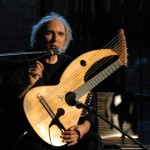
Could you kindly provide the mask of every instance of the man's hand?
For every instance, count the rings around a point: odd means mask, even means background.
[[[84,121],[84,123],[82,124],[73,126],[68,129],[64,132],[62,134],[60,137],[63,139],[63,142],[66,142],[68,145],[69,146],[75,145],[84,135],[85,134],[89,131],[91,125],[89,121]]]
[[[42,77],[42,73],[44,69],[44,67],[42,63],[38,61],[36,61],[36,63],[34,65],[30,66],[29,71],[28,69],[29,77],[29,83],[31,86],[35,84],[39,79],[40,78]]]
[[[36,61],[36,63],[34,65],[30,66],[28,71],[29,77],[29,83],[22,92],[18,95],[19,99],[20,99],[28,92],[31,87],[32,89],[32,87],[39,79],[40,78],[42,77],[42,73],[44,69],[44,67],[42,63],[38,61]]]

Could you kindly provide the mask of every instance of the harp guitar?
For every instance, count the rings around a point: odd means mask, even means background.
[[[99,84],[119,68],[124,65],[127,66],[126,53],[126,45],[125,40],[123,34],[123,38],[119,36],[119,44],[115,45],[115,47],[93,50],[85,53],[81,55],[71,62],[71,64],[66,68],[61,77],[59,85],[49,86],[42,86],[36,87],[28,91],[24,98],[23,105],[24,111],[27,118],[31,126],[40,138],[50,145],[56,146],[60,146],[65,145],[60,137],[61,133],[68,128],[73,125],[77,124],[83,109],[79,109],[75,106],[75,102],[79,100],[83,103],[85,103],[87,95],[93,88]],[[116,60],[104,69],[95,75],[87,81],[84,80],[86,74],[91,67],[99,60],[104,60],[98,65],[103,65],[107,59],[118,55],[118,59]],[[96,69],[98,66],[95,67],[92,69]],[[122,34],[124,33],[119,33]]]

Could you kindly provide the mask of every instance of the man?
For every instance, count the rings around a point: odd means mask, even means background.
[[[31,46],[32,50],[39,51],[43,51],[43,53],[58,48],[61,50],[59,55],[51,55],[45,58],[38,60],[33,63],[28,63],[20,64],[8,70],[8,73],[6,73],[3,85],[8,88],[13,90],[14,97],[17,97],[20,108],[15,110],[17,115],[21,108],[22,110],[24,96],[32,89],[35,87],[50,85],[58,85],[60,82],[61,75],[72,60],[73,59],[65,54],[65,53],[72,39],[72,31],[69,24],[64,17],[54,12],[52,12],[43,18],[35,25],[33,27],[31,35]],[[24,128],[19,130],[19,135],[17,141],[15,145],[15,150],[26,150],[24,149],[33,150],[40,150],[63,149],[63,150],[67,149],[74,150],[79,149],[86,150],[90,149],[91,150],[101,149],[100,144],[99,137],[95,134],[95,129],[97,121],[97,118],[95,114],[89,111],[88,113],[79,118],[78,124],[71,126],[65,130],[60,134],[58,138],[61,138],[64,145],[60,146],[55,146],[48,144],[37,135],[27,122],[27,120],[23,124],[24,120],[19,122],[19,127]],[[94,94],[92,100],[90,104],[92,107],[96,107],[96,100]]]

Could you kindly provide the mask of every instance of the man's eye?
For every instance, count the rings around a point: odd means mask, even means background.
[[[63,32],[59,32],[60,37],[61,36],[64,36],[64,33]]]

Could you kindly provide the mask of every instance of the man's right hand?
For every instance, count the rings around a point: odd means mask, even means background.
[[[39,79],[40,78],[42,78],[43,73],[42,73],[44,69],[44,68],[43,64],[39,61],[36,61],[36,63],[34,65],[30,66],[28,73],[29,73],[29,83],[32,87]]]

